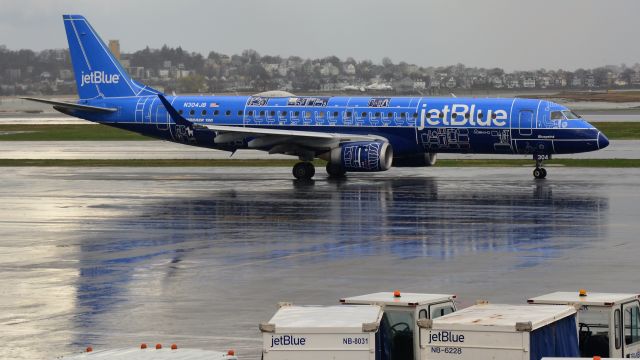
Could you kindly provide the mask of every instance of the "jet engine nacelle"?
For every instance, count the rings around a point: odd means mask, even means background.
[[[424,167],[435,166],[437,159],[437,153],[426,153],[422,154],[418,154],[414,156],[394,158],[393,162],[395,167]]]
[[[386,142],[349,142],[343,144],[339,147],[332,150],[330,154],[330,164],[339,164],[344,171],[353,172],[370,172],[385,171],[391,168],[393,160],[393,151],[391,145]]]

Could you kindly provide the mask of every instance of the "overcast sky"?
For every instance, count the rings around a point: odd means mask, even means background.
[[[633,64],[640,61],[640,0],[321,0],[315,1],[291,0],[0,0],[0,43],[11,49],[28,48],[36,50],[67,47],[61,14],[72,13],[85,15],[104,40],[119,39],[123,53],[148,47],[157,48],[165,44],[207,54],[211,50],[230,55],[251,48],[262,54],[289,56],[320,57],[335,55],[342,58],[371,59],[376,63],[386,56],[395,62],[404,61],[424,66],[438,66],[462,63],[468,66],[502,67],[508,70],[559,69],[574,70],[581,67],[594,67],[610,64]]]

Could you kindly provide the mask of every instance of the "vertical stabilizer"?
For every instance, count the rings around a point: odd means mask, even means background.
[[[78,96],[83,99],[156,95],[160,92],[132,80],[95,31],[84,17],[79,15],[63,15],[64,23],[68,40],[69,48],[75,76]]]

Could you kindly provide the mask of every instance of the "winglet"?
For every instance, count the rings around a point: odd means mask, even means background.
[[[182,116],[169,102],[162,94],[158,94],[158,96],[160,100],[173,120],[177,125],[187,126],[191,126],[194,124],[193,123]]]

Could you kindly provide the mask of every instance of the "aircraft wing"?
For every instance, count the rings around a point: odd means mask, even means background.
[[[386,138],[375,135],[370,135],[335,133],[330,133],[317,131],[278,129],[259,127],[236,126],[207,124],[194,124],[186,119],[176,111],[163,95],[159,94],[161,101],[165,106],[170,115],[178,125],[188,124],[194,127],[204,127],[216,132],[215,142],[219,144],[231,143],[249,138],[248,146],[251,148],[264,150],[270,153],[278,153],[303,156],[314,156],[319,153],[325,152],[339,146],[341,142],[362,141],[379,141],[388,142]]]
[[[93,106],[77,104],[77,103],[62,101],[58,101],[45,99],[26,97],[21,97],[21,99],[53,105],[56,110],[77,110],[93,112],[104,112],[108,113],[117,111],[117,108],[108,108]]]
[[[346,134],[340,133],[331,133],[312,131],[290,130],[263,128],[236,126],[227,126],[217,125],[204,124],[199,125],[223,134],[228,133],[241,135],[245,137],[251,136],[256,137],[265,137],[272,136],[297,138],[320,139],[336,140],[341,142],[352,141],[364,141],[387,140],[382,137],[374,135]]]

